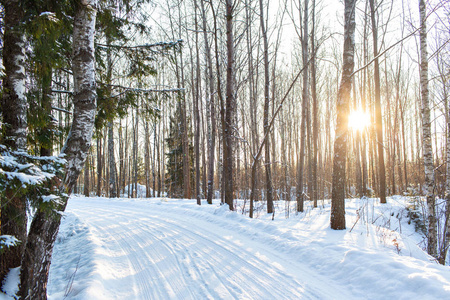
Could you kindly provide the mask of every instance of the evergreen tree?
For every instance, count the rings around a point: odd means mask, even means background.
[[[173,117],[170,118],[169,136],[166,140],[168,152],[167,154],[167,165],[166,184],[168,187],[168,193],[169,197],[178,198],[182,198],[184,194],[183,165],[182,133],[180,129],[180,109],[177,109]],[[194,173],[193,162],[194,150],[192,145],[189,141],[189,171],[192,178]],[[193,181],[191,181],[191,190],[193,187]]]

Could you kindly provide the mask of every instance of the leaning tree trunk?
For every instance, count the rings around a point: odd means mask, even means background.
[[[61,153],[67,161],[65,177],[61,184],[64,191],[70,194],[83,167],[90,148],[96,111],[96,97],[94,42],[97,0],[84,0],[79,3],[74,18],[73,47],[73,58],[72,62],[74,82],[74,95],[73,102],[74,106],[72,127]],[[53,247],[58,231],[61,219],[61,213],[66,208],[67,198],[58,205],[57,210],[47,213],[38,208],[30,228],[24,256],[22,262],[22,268],[20,278],[20,289],[19,294],[22,299],[47,299],[46,289]]]
[[[26,117],[27,111],[27,101],[25,95],[25,76],[24,72],[25,62],[24,38],[19,27],[23,14],[19,4],[21,1],[2,1],[4,8],[4,23],[5,29],[3,39],[3,62],[5,73],[3,80],[3,92],[1,103],[3,120],[2,129],[4,134],[2,142],[12,150],[26,150],[27,140],[27,121]],[[22,242],[18,245],[7,249],[0,255],[0,288],[3,281],[4,276],[9,272],[10,268],[20,267],[22,254],[26,241],[27,227],[26,204],[25,200],[14,196],[15,192],[7,187],[5,193],[6,197],[1,200],[1,220],[0,235],[12,235]]]
[[[426,194],[428,213],[427,217],[428,221],[428,242],[427,253],[434,257],[437,257],[437,235],[436,224],[435,203],[433,187],[434,189],[434,173],[433,158],[431,134],[431,126],[429,100],[428,79],[428,63],[427,42],[426,19],[426,5],[424,0],[419,0],[420,22],[421,22],[420,33],[420,80],[422,104],[422,134],[423,148],[424,164],[425,180],[424,189]]]
[[[349,106],[352,84],[352,75],[354,67],[354,62],[355,42],[354,38],[355,32],[355,6],[356,0],[345,0],[345,13],[344,36],[343,63],[342,76],[338,94],[337,105],[336,130],[334,148],[333,172],[332,177],[332,192],[331,211],[330,224],[332,229],[340,230],[346,228],[345,221],[345,198],[346,164],[348,131],[348,120]]]

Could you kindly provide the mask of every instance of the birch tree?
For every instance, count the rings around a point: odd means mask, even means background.
[[[434,171],[432,145],[431,134],[431,127],[428,79],[428,55],[427,48],[426,9],[425,0],[419,0],[420,28],[420,83],[421,91],[422,113],[422,135],[423,153],[425,180],[424,187],[427,203],[428,236],[427,253],[434,257],[437,257],[437,236],[436,223],[435,200],[433,188],[434,188]]]
[[[74,82],[74,95],[73,102],[74,106],[72,126],[68,137],[60,154],[67,160],[65,176],[61,186],[64,191],[70,194],[84,165],[91,143],[96,111],[96,91],[94,45],[94,41],[97,6],[97,0],[83,0],[77,4],[74,18],[72,63]],[[61,220],[61,214],[65,209],[68,198],[62,198],[56,210],[49,214],[40,209],[37,210],[30,227],[25,253],[22,260],[22,268],[20,278],[20,289],[19,294],[22,299],[47,299],[46,289],[53,248]]]

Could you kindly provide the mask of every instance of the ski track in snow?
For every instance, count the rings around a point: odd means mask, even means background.
[[[89,227],[92,239],[99,246],[95,252],[96,269],[93,276],[94,280],[82,298],[97,299],[329,299],[345,299],[354,298],[341,288],[306,265],[286,255],[281,255],[270,245],[258,242],[254,237],[224,227],[219,223],[202,220],[202,214],[186,213],[186,208],[181,202],[181,208],[153,202],[128,201],[99,198],[73,198],[69,203],[68,212],[72,213]],[[328,286],[324,290],[324,282]],[[229,221],[233,225],[232,217]]]

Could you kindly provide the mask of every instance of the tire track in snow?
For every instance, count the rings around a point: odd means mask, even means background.
[[[301,286],[301,284],[295,280],[286,285],[285,281],[293,278],[281,273],[276,273],[263,261],[254,257],[252,253],[242,248],[237,247],[230,241],[210,232],[205,236],[194,231],[190,228],[185,227],[178,224],[179,222],[170,221],[174,216],[170,214],[170,218],[159,215],[159,211],[150,218],[140,212],[138,216],[145,218],[145,223],[151,224],[153,228],[150,233],[156,231],[163,227],[170,236],[178,236],[185,244],[176,253],[184,253],[182,248],[188,249],[193,240],[202,241],[202,247],[196,247],[196,252],[204,252],[207,248],[211,253],[216,250],[216,254],[212,259],[208,256],[195,260],[197,264],[202,261],[206,262],[216,275],[228,289],[231,297],[236,298],[261,299],[269,295],[284,295],[288,298],[292,299],[301,297],[303,295],[292,287]],[[228,262],[217,266],[217,259],[222,257],[232,257],[233,259]],[[128,210],[128,213],[121,211],[114,216],[126,216],[133,212],[136,217],[136,212]],[[178,239],[170,240],[171,244],[177,244]],[[213,234],[215,242],[211,242],[210,238]],[[194,236],[186,239],[187,233]],[[277,285],[271,286],[272,281],[277,283]],[[159,242],[167,244],[162,238]],[[172,228],[178,228],[178,230],[170,229]],[[245,256],[247,260],[240,257]],[[271,273],[277,277],[270,276]],[[142,221],[136,220],[137,223]],[[170,249],[170,245],[166,248]]]
[[[300,277],[298,271],[292,272],[295,267],[303,268],[302,264],[294,263],[284,256],[277,254],[275,250],[270,250],[271,246],[263,244],[259,245],[250,237],[251,246],[232,239],[236,235],[240,241],[248,240],[250,236],[240,236],[235,232],[222,228],[217,224],[202,220],[200,215],[186,214],[185,208],[161,205],[145,202],[130,202],[122,200],[97,199],[76,199],[73,210],[87,224],[93,227],[101,240],[107,241],[113,239],[123,253],[128,254],[123,259],[128,260],[133,270],[136,287],[134,291],[135,299],[298,299],[315,299],[322,298],[326,295],[316,281],[310,279],[311,269]],[[109,251],[118,251],[112,244]]]

